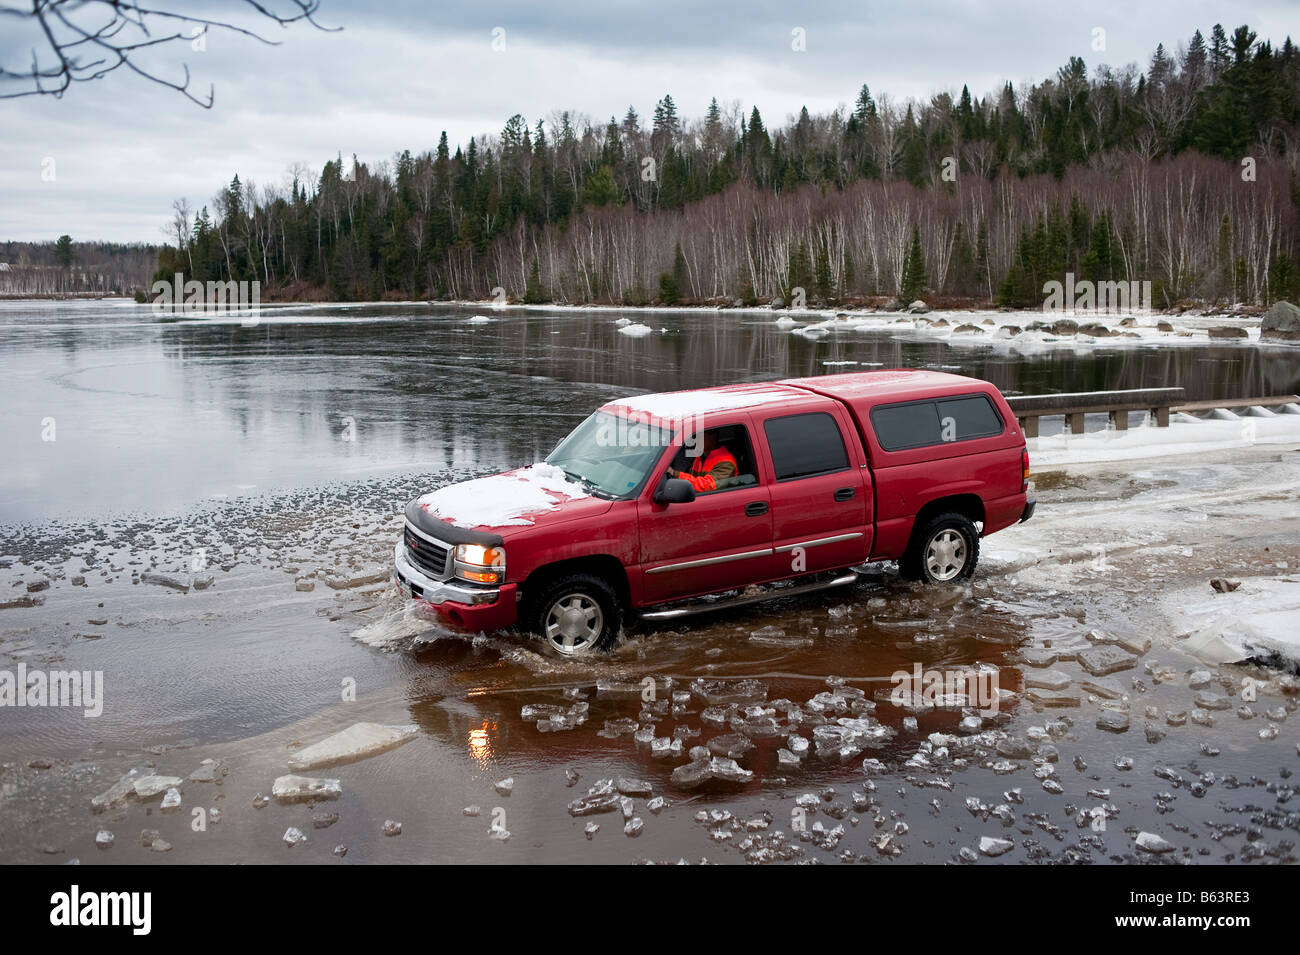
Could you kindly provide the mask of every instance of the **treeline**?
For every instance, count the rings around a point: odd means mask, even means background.
[[[1199,31],[1173,54],[1158,46],[1147,69],[1099,67],[1092,76],[1079,57],[1028,90],[1007,86],[980,99],[968,92],[900,103],[861,87],[853,108],[812,116],[806,109],[781,128],[768,128],[758,110],[712,103],[704,117],[688,122],[668,95],[655,105],[648,127],[634,109],[604,125],[567,111],[529,125],[520,114],[510,117],[500,135],[477,138],[452,152],[444,132],[436,149],[374,165],[331,160],[312,182],[300,171],[284,189],[234,180],[195,216],[184,200],[175,204],[174,244],[159,255],[159,275],[262,281],[264,297],[487,299],[499,288],[514,300],[623,303],[788,299],[797,286],[814,302],[832,303],[912,291],[1030,306],[1041,301],[1041,283],[1066,272],[1097,279],[1153,281],[1158,306],[1193,300],[1262,303],[1297,291],[1296,167],[1300,160],[1300,55],[1289,39],[1277,51],[1243,25],[1229,35],[1216,24],[1207,41]]]
[[[78,242],[65,235],[53,241],[40,242],[0,241],[0,293],[11,295],[84,295],[91,294],[122,295],[146,287],[160,260],[159,245],[138,243]]]

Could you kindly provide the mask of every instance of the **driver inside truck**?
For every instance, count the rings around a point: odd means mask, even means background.
[[[708,493],[719,489],[719,483],[737,475],[739,469],[736,459],[730,450],[720,443],[719,436],[720,428],[704,431],[702,453],[694,457],[689,469],[685,470],[670,467],[667,472],[668,478],[676,478],[688,481],[698,493]]]

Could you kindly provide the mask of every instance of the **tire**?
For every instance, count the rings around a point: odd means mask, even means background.
[[[900,574],[906,578],[921,581],[927,584],[950,584],[967,580],[973,575],[979,554],[979,535],[973,523],[963,514],[950,512],[938,515],[914,532],[906,553],[899,563]]]
[[[621,629],[623,612],[616,592],[606,580],[594,574],[574,573],[542,581],[536,588],[534,597],[529,598],[523,622],[530,631],[543,639],[553,651],[565,656],[577,657],[611,649],[616,642]]]

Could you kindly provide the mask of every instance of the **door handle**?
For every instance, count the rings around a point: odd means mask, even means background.
[[[834,495],[834,501],[841,502],[848,501],[854,498],[856,492],[853,487],[846,487],[835,490]]]
[[[760,516],[768,513],[769,506],[766,501],[758,501],[746,504],[744,509],[747,517]]]

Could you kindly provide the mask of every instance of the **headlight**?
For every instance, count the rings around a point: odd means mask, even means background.
[[[488,547],[472,544],[461,544],[456,546],[454,554],[454,575],[461,579],[478,583],[494,584],[505,582],[505,552],[503,547]]]

